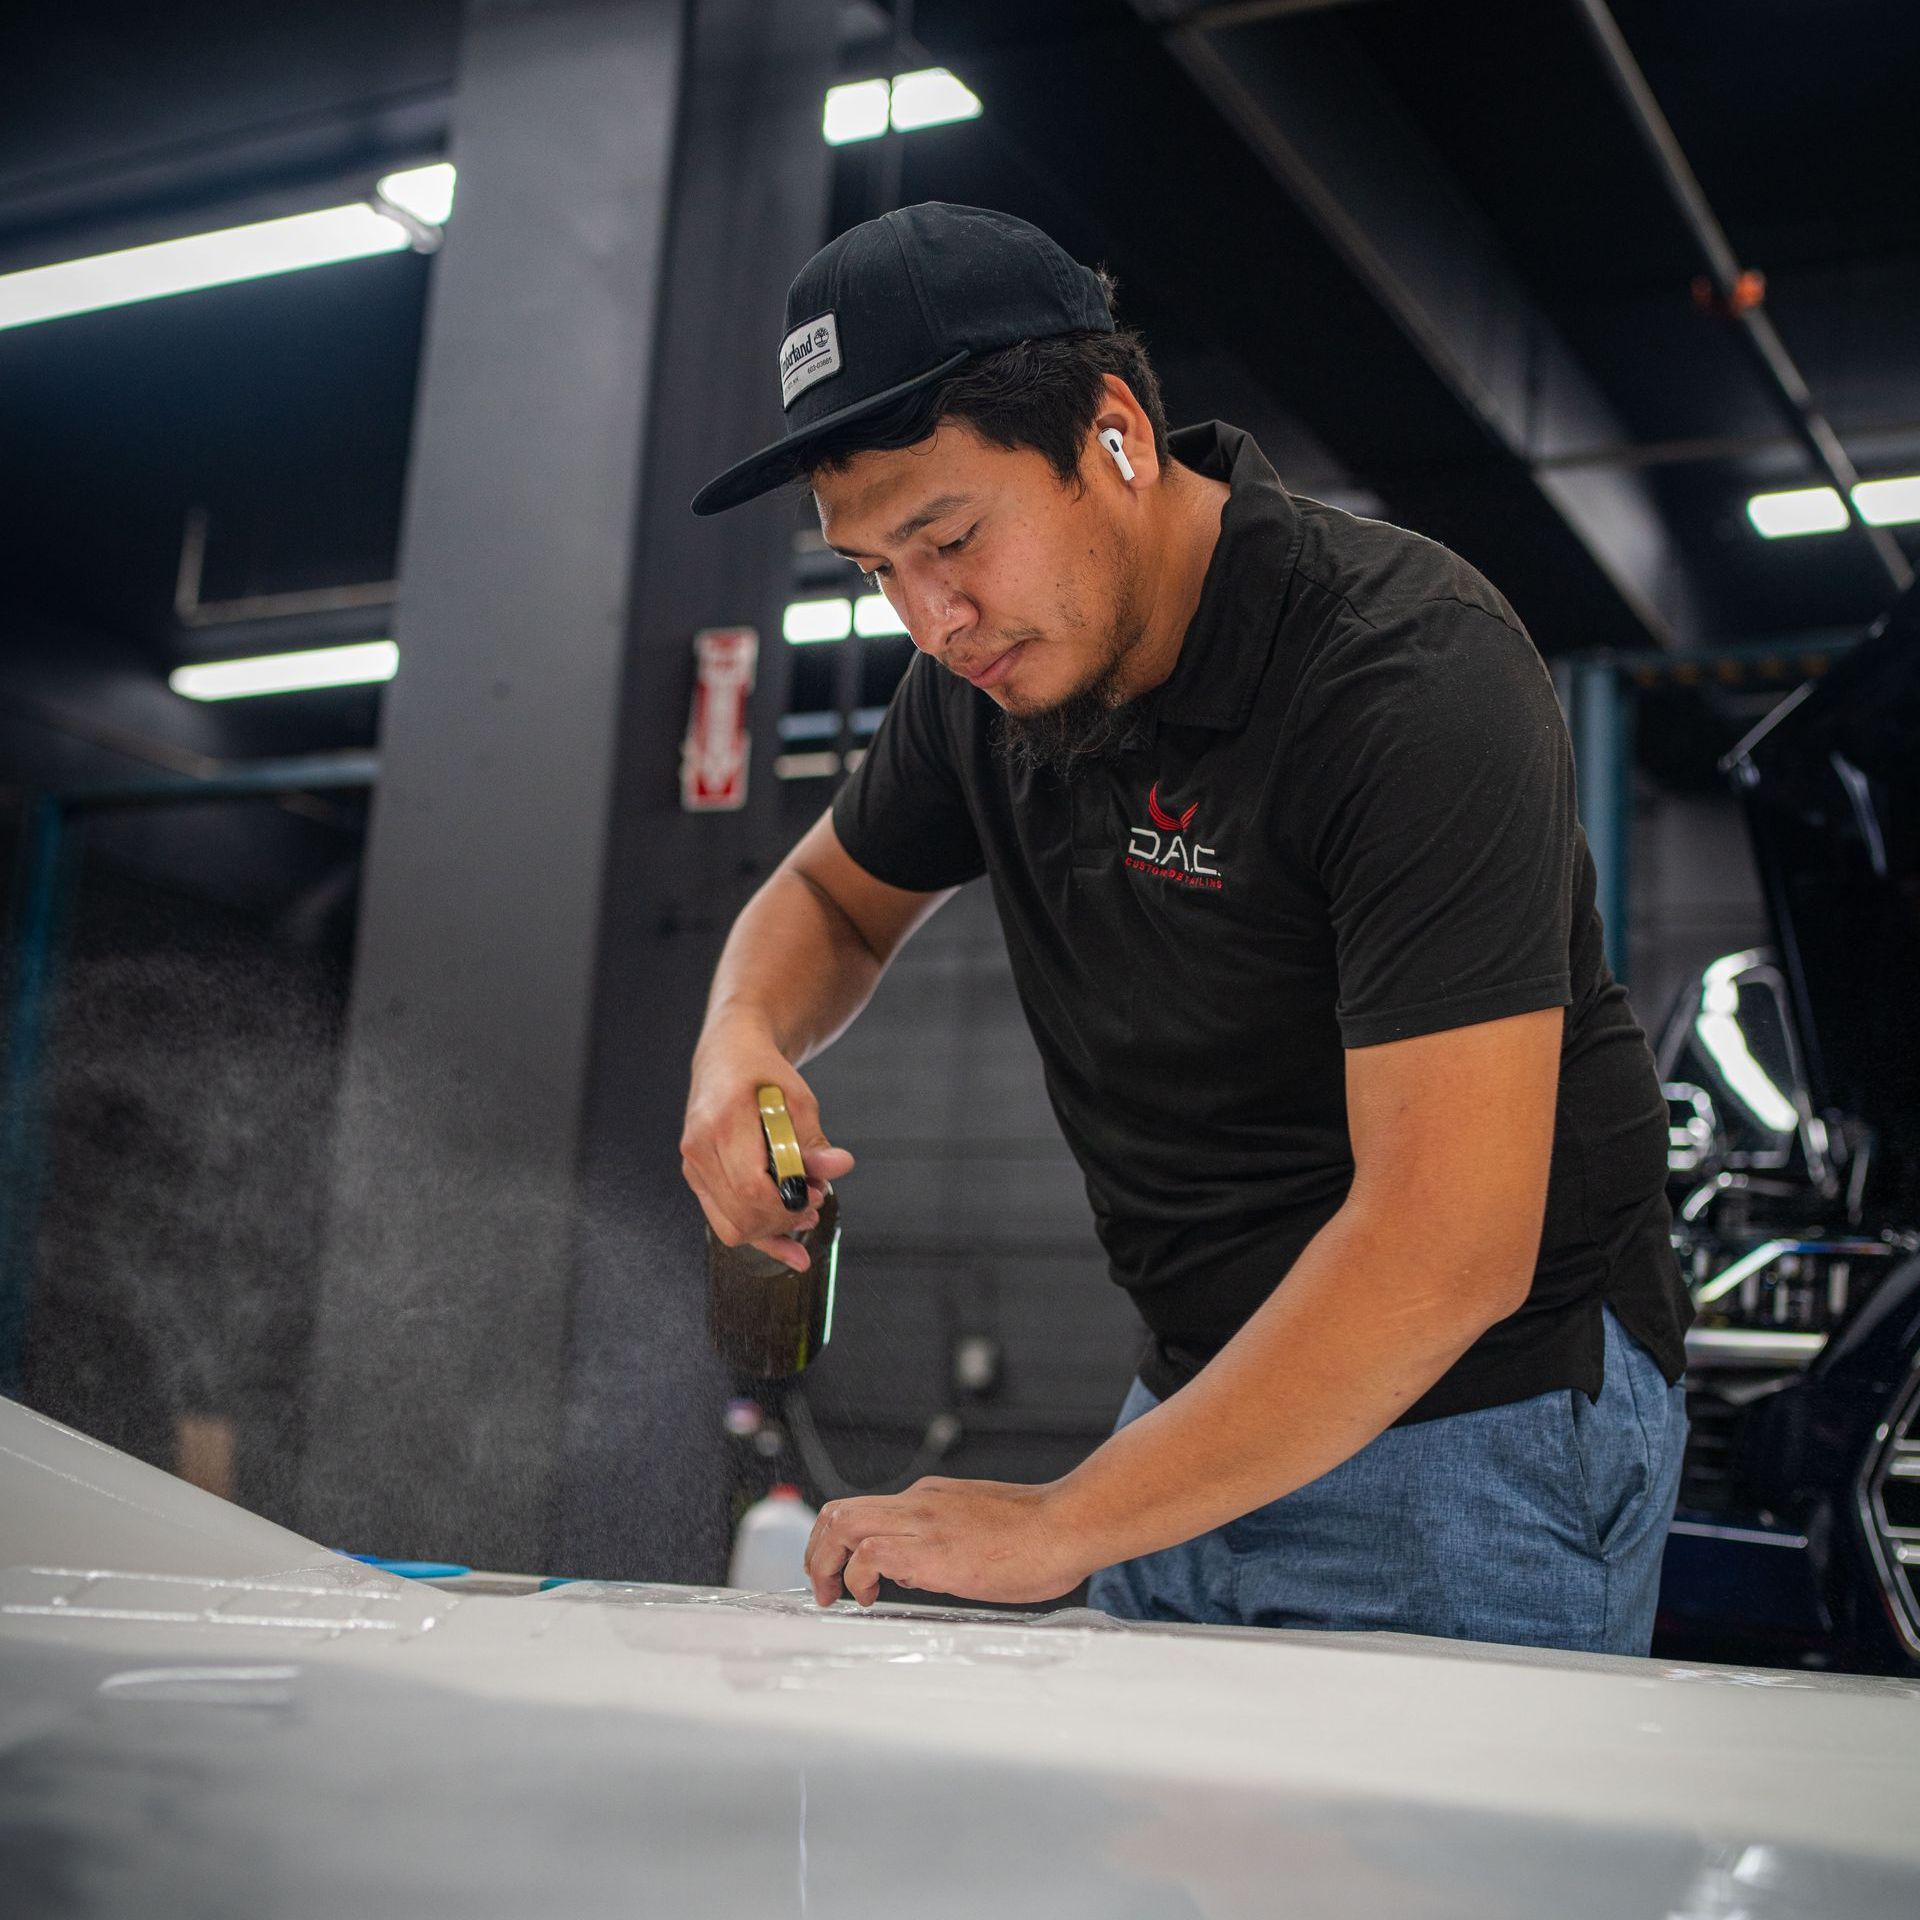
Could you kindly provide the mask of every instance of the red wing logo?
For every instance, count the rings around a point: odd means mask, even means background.
[[[1149,793],[1149,814],[1155,825],[1165,832],[1186,833],[1197,811],[1198,803],[1189,806],[1184,813],[1176,817],[1163,808],[1157,799],[1157,781]]]
[[[1147,798],[1152,827],[1130,826],[1124,862],[1126,869],[1181,888],[1220,892],[1225,884],[1220,868],[1213,863],[1218,849],[1193,842],[1189,832],[1198,810],[1197,801],[1176,815],[1160,803],[1156,780]]]

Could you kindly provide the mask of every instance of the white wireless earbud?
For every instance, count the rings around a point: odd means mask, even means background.
[[[1116,429],[1106,429],[1096,435],[1099,441],[1112,457],[1124,481],[1131,483],[1137,477],[1125,451],[1121,433]]]

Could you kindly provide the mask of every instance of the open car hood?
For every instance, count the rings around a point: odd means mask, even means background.
[[[1805,1050],[1815,1110],[1839,1110],[1867,1123],[1877,1136],[1866,1198],[1883,1219],[1920,1219],[1920,590],[1910,590],[1828,674],[1790,694],[1723,763],[1743,794],[1767,904]]]

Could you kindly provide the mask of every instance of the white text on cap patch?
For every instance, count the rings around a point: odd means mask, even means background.
[[[804,323],[788,334],[781,345],[779,360],[783,410],[791,406],[795,398],[813,384],[840,371],[842,367],[835,314],[828,312]]]

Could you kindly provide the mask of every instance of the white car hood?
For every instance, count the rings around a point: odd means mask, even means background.
[[[905,1607],[815,1609],[804,1596],[578,1583],[533,1596],[449,1592],[374,1571],[0,1400],[0,1876],[28,1915],[568,1915],[1096,1916],[1421,1916],[1768,1920],[1920,1914],[1920,1687],[1899,1681],[1538,1653],[1401,1637],[1128,1626],[1085,1611],[1026,1617]]]

